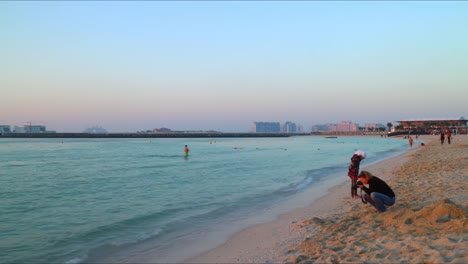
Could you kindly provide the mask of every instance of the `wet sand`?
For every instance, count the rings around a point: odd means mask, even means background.
[[[348,182],[330,189],[328,194],[306,207],[281,215],[275,221],[250,227],[236,234],[221,246],[186,261],[190,263],[311,263],[364,262],[387,263],[404,262],[439,263],[468,263],[468,241],[467,237],[468,227],[466,219],[468,194],[468,136],[455,136],[451,145],[441,145],[437,136],[424,136],[420,138],[427,146],[413,145],[413,149],[406,153],[369,166],[362,165],[362,169],[368,170],[388,183],[397,195],[397,203],[384,213],[379,213],[371,206],[362,204],[361,199],[351,199]]]

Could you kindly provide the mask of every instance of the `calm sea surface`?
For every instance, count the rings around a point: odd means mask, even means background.
[[[178,262],[220,243],[234,232],[253,224],[270,220],[283,210],[306,205],[294,198],[307,193],[323,194],[328,187],[347,180],[347,166],[354,151],[362,148],[369,156],[362,162],[363,166],[399,153],[408,148],[407,140],[386,138],[342,137],[334,139],[312,136],[285,138],[145,139],[0,139],[0,262],[52,262],[57,263],[98,262]],[[183,147],[187,144],[191,154],[184,158]],[[307,195],[305,200],[308,204],[318,197]],[[275,207],[287,203],[282,209]]]

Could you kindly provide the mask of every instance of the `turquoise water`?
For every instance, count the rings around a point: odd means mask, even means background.
[[[236,231],[236,223],[249,223],[250,216],[257,216],[261,210],[311,188],[324,188],[323,183],[333,178],[347,180],[347,166],[352,153],[357,149],[365,150],[369,156],[361,163],[365,165],[396,154],[408,148],[406,140],[385,138],[343,137],[332,139],[310,136],[284,138],[153,139],[0,139],[0,262],[83,262],[90,261],[123,262],[127,261],[150,262],[178,262],[184,260],[175,258],[170,254],[172,247],[184,245],[187,249],[187,256],[205,248],[200,247],[205,238],[207,244],[213,242],[211,231],[226,230]],[[190,149],[190,155],[184,158],[183,147],[187,144]]]

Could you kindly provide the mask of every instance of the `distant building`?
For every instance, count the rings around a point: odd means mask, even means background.
[[[7,133],[11,133],[11,129],[9,125],[0,125],[0,134]]]
[[[344,121],[338,124],[326,124],[316,125],[312,126],[312,132],[354,132],[359,131],[359,125],[351,122],[352,121]]]
[[[355,132],[359,130],[359,126],[358,125],[353,123],[350,121],[342,121],[342,122],[336,125],[336,130],[334,131],[343,132]]]
[[[366,131],[384,131],[386,130],[386,126],[382,124],[379,124],[371,123],[369,124],[365,124],[364,129]]]
[[[168,133],[173,132],[171,129],[167,128],[156,128],[151,132],[156,133]]]
[[[252,127],[252,131],[255,133],[277,133],[281,132],[281,127],[279,122],[254,122]]]
[[[24,133],[45,133],[46,131],[46,126],[38,125],[25,125],[24,128]]]
[[[400,123],[404,130],[413,131],[432,132],[433,130],[450,129],[453,134],[467,134],[468,125],[467,127],[468,120],[463,117],[458,118],[423,118],[402,120],[396,122]]]
[[[284,123],[283,132],[286,133],[297,133],[297,127],[295,123],[288,121]]]
[[[106,134],[107,132],[107,130],[99,126],[94,126],[89,128],[88,128],[83,131],[83,133],[98,134]]]
[[[327,131],[331,131],[330,124],[324,124],[320,125],[316,125],[312,126],[311,131],[314,132]],[[334,125],[333,127],[335,127]]]
[[[46,126],[40,125],[26,125],[21,127],[19,126],[14,126],[12,133],[56,133],[56,131],[47,131]]]

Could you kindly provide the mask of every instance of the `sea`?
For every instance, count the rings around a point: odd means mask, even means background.
[[[372,137],[347,137],[327,138],[320,136],[293,136],[281,138],[157,138],[133,139],[0,139],[0,263],[79,263],[88,262],[111,263],[178,263],[221,244],[238,231],[250,226],[274,220],[280,214],[308,205],[327,193],[328,189],[348,180],[347,171],[351,156],[357,150],[364,150],[368,157],[360,163],[362,167],[402,153],[408,149],[408,142],[400,138]],[[185,157],[183,149],[186,144],[191,151]]]

